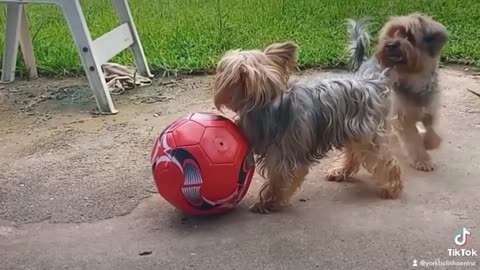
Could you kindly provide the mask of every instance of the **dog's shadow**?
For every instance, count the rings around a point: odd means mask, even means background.
[[[379,192],[372,182],[371,177],[367,174],[362,174],[357,176],[351,177],[341,182],[328,182],[326,190],[330,190],[333,185],[340,185],[334,189],[338,190],[332,195],[331,199],[335,201],[340,201],[340,202],[349,204],[350,203],[356,204],[363,203],[367,204],[370,203],[378,202],[379,199],[383,200],[380,196]]]

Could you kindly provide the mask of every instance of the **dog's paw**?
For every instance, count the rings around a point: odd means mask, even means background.
[[[435,149],[439,147],[442,141],[441,137],[435,133],[427,133],[424,135],[423,142],[426,150],[431,150]]]
[[[250,206],[250,211],[254,213],[265,214],[270,214],[272,211],[271,207],[269,207],[263,203],[259,202],[257,202]]]
[[[429,160],[420,160],[412,163],[411,166],[417,170],[427,172],[433,171],[435,168],[434,164]]]
[[[380,191],[380,196],[384,199],[395,199],[399,198],[403,190],[403,185],[401,181],[395,181],[397,182],[393,183],[387,187],[382,188]]]
[[[257,202],[251,205],[250,207],[250,211],[261,214],[268,214],[279,211],[283,208],[288,206],[290,202],[285,201],[281,202],[274,202],[268,201],[270,202]]]
[[[347,178],[343,172],[342,170],[334,169],[335,170],[331,170],[327,171],[325,179],[328,181],[333,182],[341,182],[346,180]]]

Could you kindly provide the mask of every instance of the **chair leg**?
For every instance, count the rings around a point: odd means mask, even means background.
[[[128,23],[131,31],[134,42],[131,48],[134,58],[136,67],[141,75],[143,76],[152,78],[153,77],[148,66],[146,58],[144,52],[143,47],[138,34],[127,0],[115,0],[113,1],[120,23]]]
[[[22,8],[21,15],[21,19],[20,34],[19,38],[20,46],[27,70],[29,79],[34,79],[38,78],[38,73],[34,54],[33,50],[33,46],[30,34],[29,29],[26,13],[24,8]]]
[[[115,114],[118,112],[114,105],[109,91],[107,87],[104,75],[100,65],[93,55],[92,50],[92,39],[87,25],[82,10],[79,0],[73,1],[59,1],[59,5],[62,7],[65,18],[71,31],[75,42],[90,85],[94,92],[98,107],[101,113],[106,114]]]
[[[20,28],[21,14],[23,6],[20,4],[10,3],[6,5],[6,20],[5,41],[3,53],[2,74],[1,78],[1,82],[6,83],[14,82],[15,76],[16,62],[17,58],[19,42],[20,32]]]

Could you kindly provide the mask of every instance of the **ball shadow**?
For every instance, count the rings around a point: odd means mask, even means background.
[[[237,226],[248,219],[249,214],[251,214],[246,203],[241,203],[233,208],[221,213],[215,214],[208,214],[200,215],[190,214],[176,209],[171,211],[167,219],[167,225],[178,233],[203,233],[217,230],[222,227],[227,227],[233,224]]]

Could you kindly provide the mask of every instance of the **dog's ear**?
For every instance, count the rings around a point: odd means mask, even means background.
[[[298,47],[297,45],[291,42],[285,42],[283,43],[276,43],[272,44],[265,49],[264,53],[274,62],[278,65],[286,67],[291,70],[295,67],[297,63],[297,59]]]
[[[428,32],[424,35],[423,39],[424,45],[428,48],[430,56],[437,56],[441,51],[448,41],[448,33],[445,27],[441,24],[437,22],[433,21],[429,24],[430,28]]]
[[[266,104],[282,93],[287,88],[288,75],[286,66],[282,65],[272,65],[269,61],[267,54],[257,50],[247,51],[236,51],[226,53],[218,63],[215,77],[213,85],[214,101],[214,105],[219,110],[224,107],[236,112],[245,109],[249,110]],[[275,62],[286,63],[291,60],[293,46],[281,46],[279,47],[272,47],[269,51],[270,55]]]
[[[446,28],[441,24],[437,22],[435,22],[435,24],[433,28],[433,32],[432,34],[434,38],[434,39],[438,46],[442,46],[443,47],[448,41],[448,32]]]

